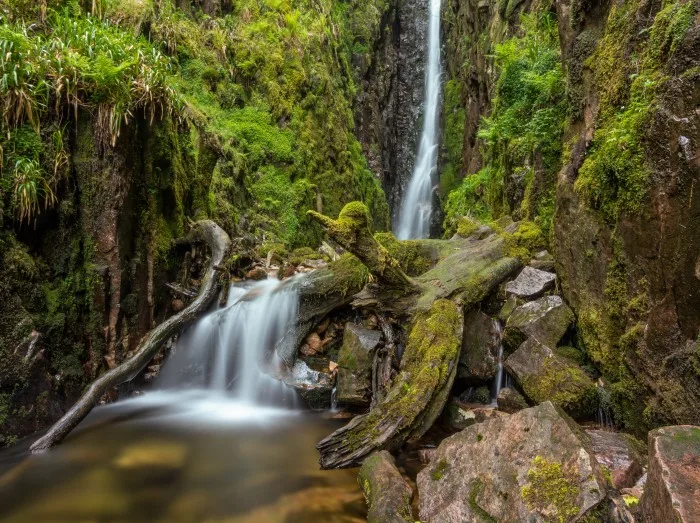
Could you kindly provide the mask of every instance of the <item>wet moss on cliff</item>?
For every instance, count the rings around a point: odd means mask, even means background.
[[[592,144],[580,169],[575,188],[588,201],[592,208],[599,210],[609,224],[614,225],[621,214],[636,215],[643,212],[649,191],[651,170],[646,162],[647,132],[652,115],[656,109],[657,94],[669,77],[664,74],[663,66],[678,47],[690,27],[697,8],[694,2],[677,0],[664,2],[660,11],[650,21],[649,14],[651,7],[646,0],[611,5],[606,23],[604,35],[598,42],[594,52],[583,65],[593,72],[600,104],[599,120]]]
[[[567,109],[564,75],[562,70],[556,22],[552,14],[544,7],[534,13],[521,15],[520,22],[522,35],[509,38],[494,47],[497,76],[492,114],[483,118],[477,135],[484,143],[484,166],[478,173],[467,175],[459,188],[451,192],[446,203],[445,229],[452,232],[460,215],[494,219],[506,213],[533,220],[549,235],[553,213],[553,196],[556,174],[561,164],[562,141]]]

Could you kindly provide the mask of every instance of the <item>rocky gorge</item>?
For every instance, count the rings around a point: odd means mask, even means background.
[[[440,6],[441,95],[430,238],[395,239],[399,212],[415,161],[423,115],[429,4],[428,0],[200,1],[142,0],[48,1],[0,3],[2,56],[0,167],[0,445],[42,451],[71,446],[94,414],[157,389],[162,376],[193,336],[218,321],[267,295],[289,296],[293,329],[276,322],[278,311],[261,309],[246,323],[273,330],[255,360],[263,373],[293,389],[305,407],[340,421],[317,442],[321,469],[355,468],[370,522],[560,521],[693,522],[700,519],[700,111],[700,12],[693,0],[555,1],[447,0]],[[306,491],[323,499],[321,475],[280,493],[270,514],[247,506],[240,513],[256,520],[316,521],[307,512],[293,513]],[[319,521],[356,521],[349,492],[332,491],[341,508],[314,513]],[[208,354],[188,361],[177,376],[214,376],[223,359]],[[20,489],[32,465],[21,465],[0,476],[0,497]],[[182,508],[181,521],[232,516],[207,512],[202,500]],[[222,390],[234,391],[244,366],[239,361],[222,370]]]

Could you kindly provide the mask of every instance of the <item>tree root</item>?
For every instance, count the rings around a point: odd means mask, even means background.
[[[185,239],[190,242],[203,240],[210,248],[212,252],[211,260],[197,297],[191,304],[153,329],[142,339],[133,356],[100,376],[89,386],[82,396],[48,431],[44,436],[33,443],[30,449],[33,453],[41,452],[61,442],[88,414],[106,392],[114,387],[132,379],[144,368],[157,352],[165,341],[188,325],[195,321],[209,306],[216,297],[222,264],[230,253],[231,242],[226,232],[211,220],[203,220],[196,223]]]

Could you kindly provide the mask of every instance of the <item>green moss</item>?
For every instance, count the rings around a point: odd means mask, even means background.
[[[475,220],[471,219],[467,217],[461,217],[458,221],[457,234],[463,238],[467,238],[479,229],[480,223]]]
[[[561,347],[555,347],[554,352],[560,356],[561,356],[570,360],[578,365],[584,365],[586,361],[585,355],[578,349],[574,347],[568,346],[563,346]]]
[[[417,276],[429,270],[433,265],[433,256],[431,250],[420,241],[408,240],[398,241],[391,232],[386,233],[376,233],[374,237],[388,252],[390,256],[398,261],[402,269],[410,276]]]
[[[580,418],[592,414],[597,404],[597,399],[595,383],[591,379],[578,365],[553,358],[546,358],[539,372],[535,375],[525,378],[522,383],[524,393],[535,402],[540,403],[548,400],[559,406],[572,415]]]
[[[609,223],[614,224],[621,214],[638,214],[644,209],[649,190],[651,170],[645,161],[646,134],[651,116],[655,110],[657,93],[668,80],[662,73],[663,66],[678,49],[690,26],[697,8],[694,2],[676,1],[665,2],[662,8],[656,15],[650,28],[641,24],[648,19],[649,3],[642,1],[631,1],[612,5],[605,26],[605,33],[598,43],[595,51],[584,64],[593,71],[600,100],[601,120],[596,130],[592,146],[580,170],[575,186],[576,190],[587,199],[592,207],[599,210]],[[646,36],[638,43],[640,34]]]
[[[506,256],[520,259],[523,263],[528,263],[532,258],[535,252],[547,246],[547,241],[541,229],[536,223],[527,220],[523,220],[518,223],[518,226],[514,233],[502,232],[498,233],[505,239],[505,252]],[[494,228],[498,229],[498,225],[491,223]]]
[[[626,505],[631,508],[636,507],[639,503],[639,498],[629,494],[624,494],[623,493],[622,498]]]
[[[521,489],[521,494],[530,509],[545,515],[551,514],[551,520],[562,523],[572,520],[579,512],[577,501],[579,494],[579,488],[575,476],[567,474],[560,463],[548,460],[538,455],[533,461],[527,475],[529,483]]]
[[[483,154],[485,166],[477,173],[466,176],[461,185],[450,193],[445,204],[445,229],[448,236],[454,234],[460,216],[469,216],[484,221],[509,213],[535,221],[549,235],[553,215],[556,175],[561,164],[562,139],[567,112],[567,99],[556,23],[552,14],[542,7],[535,12],[521,16],[519,36],[508,38],[492,50],[486,48],[483,54],[495,54],[495,65],[498,76],[491,114],[482,120],[477,136],[485,143]],[[525,188],[523,200],[514,201],[507,193],[513,178],[522,178]],[[502,10],[502,15],[509,17],[521,2],[510,0]]]
[[[379,437],[380,427],[384,426],[388,419],[393,419],[398,425],[398,432],[403,434],[405,439],[419,437],[427,431],[439,415],[444,405],[456,367],[452,365],[456,358],[461,347],[461,334],[463,317],[458,306],[453,301],[440,299],[435,301],[429,310],[418,315],[410,331],[402,362],[402,369],[383,403],[373,409],[364,417],[361,425],[346,436],[348,448],[354,448],[370,439]],[[433,398],[432,409],[424,409]],[[420,415],[419,424],[414,423]]]
[[[464,107],[461,83],[455,80],[448,80],[443,86],[443,117],[445,122],[443,129],[443,142],[446,152],[446,158],[442,164],[440,174],[440,195],[445,198],[453,190],[457,187],[462,177],[461,173],[462,163],[462,153],[466,116]]]
[[[438,481],[442,479],[446,470],[448,469],[448,465],[447,461],[443,458],[438,463],[434,470],[431,473],[431,478],[436,481]]]

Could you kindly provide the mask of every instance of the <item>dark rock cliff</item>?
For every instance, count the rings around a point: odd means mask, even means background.
[[[392,224],[397,219],[401,198],[412,173],[419,138],[424,90],[424,71],[427,41],[427,17],[429,0],[394,0],[374,31],[373,51],[363,60],[358,69],[358,75],[361,80],[361,93],[355,101],[356,132],[373,173],[381,180],[391,212]]]
[[[611,392],[617,423],[640,432],[660,423],[700,423],[700,356],[698,342],[700,323],[700,204],[698,200],[700,124],[698,113],[700,42],[696,3],[650,1],[592,4],[563,0],[550,5],[540,2],[488,2],[472,0],[448,3],[443,7],[444,59],[447,70],[441,174],[444,195],[464,177],[475,174],[495,160],[477,135],[482,119],[490,116],[496,95],[498,72],[494,66],[494,46],[525,31],[518,14],[548,12],[556,20],[568,98],[560,166],[549,175],[538,164],[537,151],[525,168],[534,170],[535,195],[550,191],[554,215],[550,234],[565,297],[577,315],[577,338]],[[519,173],[518,158],[505,156],[501,178],[487,182],[501,186],[503,200],[488,203],[490,217],[506,214],[528,218],[528,192]],[[529,217],[538,221],[537,209]],[[615,144],[610,154],[605,144]],[[476,200],[487,198],[477,191]]]

